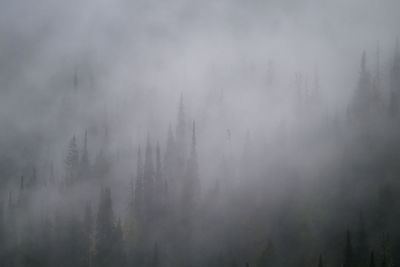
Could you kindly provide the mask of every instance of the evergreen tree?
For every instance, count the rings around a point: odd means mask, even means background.
[[[178,112],[178,116],[176,128],[176,140],[178,148],[178,153],[182,153],[181,157],[184,157],[185,142],[186,134],[186,121],[185,117],[183,100],[183,96],[181,93]]]
[[[144,202],[143,181],[143,166],[141,152],[140,146],[139,146],[137,154],[137,170],[136,179],[134,200],[135,204],[135,211],[138,217],[141,217],[143,214]]]
[[[273,243],[269,240],[266,246],[262,251],[257,263],[257,266],[260,267],[272,267],[276,266],[277,262],[276,254],[275,249]]]
[[[87,146],[87,131],[85,131],[84,137],[84,141],[82,151],[82,155],[80,163],[80,177],[84,179],[86,179],[89,177],[89,173],[90,167],[88,151]]]
[[[399,113],[400,97],[400,52],[398,38],[396,41],[394,58],[393,61],[390,74],[390,94],[391,92],[389,111],[392,116],[396,116]]]
[[[5,226],[4,213],[3,204],[4,203],[0,202],[0,265],[3,265],[5,248],[5,229],[6,231]]]
[[[67,184],[71,184],[75,182],[77,178],[78,174],[79,160],[79,153],[77,147],[76,139],[75,135],[74,135],[71,140],[69,146],[67,156],[65,160],[65,166],[66,182]]]
[[[172,197],[176,196],[178,195],[177,190],[178,192],[178,185],[175,185],[176,180],[177,176],[177,158],[175,140],[171,125],[169,125],[167,139],[165,149],[163,165],[164,190],[165,192],[166,190],[166,186],[168,183],[173,185],[171,189],[172,191]]]
[[[351,241],[350,231],[348,230],[347,229],[346,236],[346,243],[344,253],[344,260],[343,267],[354,267],[354,258],[353,249]]]
[[[357,234],[357,238],[356,251],[357,262],[359,265],[363,265],[367,262],[368,254],[367,233],[366,234],[365,223],[364,218],[362,212],[360,212],[359,219]]]
[[[319,256],[318,267],[323,267],[322,255],[320,254]]]
[[[184,209],[189,212],[192,212],[195,204],[199,197],[200,184],[198,174],[197,156],[196,145],[196,132],[195,123],[193,120],[192,137],[191,152],[190,157],[187,164],[187,168],[185,178],[184,190],[183,195],[183,202],[186,206]]]
[[[83,253],[84,257],[83,262],[84,266],[90,266],[91,262],[92,251],[93,235],[93,221],[92,212],[90,204],[87,204],[85,208],[84,220],[83,245],[84,250]]]
[[[109,267],[113,266],[113,256],[112,249],[109,247],[113,245],[114,237],[114,230],[115,226],[114,219],[114,215],[112,205],[111,192],[109,188],[105,188],[107,189],[102,190],[100,199],[99,206],[96,223],[95,240],[95,253],[94,262],[96,266],[100,266]]]
[[[374,253],[375,252],[371,251],[370,256],[370,260],[369,267],[375,267],[375,264]]]
[[[352,109],[353,110],[352,114],[354,119],[359,120],[365,122],[370,116],[371,109],[375,103],[373,102],[374,98],[373,96],[372,85],[369,71],[367,70],[366,61],[366,55],[365,51],[363,51],[361,60],[359,80],[355,94],[353,98]]]
[[[145,216],[147,220],[151,220],[154,214],[154,187],[155,173],[154,169],[152,151],[152,147],[148,136],[147,138],[144,166],[143,175],[143,186],[144,198]]]
[[[157,141],[156,150],[156,169],[155,174],[154,189],[154,198],[156,211],[157,215],[161,215],[163,206],[166,200],[164,194],[164,186],[161,168],[162,170],[161,161],[161,154],[159,144]]]
[[[123,267],[125,264],[124,242],[122,227],[120,219],[119,219],[113,231],[113,239],[111,244],[110,245],[110,249],[112,254],[112,258],[113,266],[118,266]]]
[[[152,262],[152,267],[160,267],[159,253],[158,248],[158,244],[156,243],[154,247],[153,257]]]

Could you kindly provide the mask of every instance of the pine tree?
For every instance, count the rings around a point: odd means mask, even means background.
[[[89,176],[89,171],[90,167],[88,151],[87,146],[87,131],[85,131],[84,137],[84,141],[82,151],[82,155],[80,163],[80,178],[85,179],[87,179]]]
[[[357,233],[357,238],[356,255],[358,264],[364,265],[367,261],[368,256],[368,252],[367,235],[365,227],[365,223],[364,218],[362,212],[360,212]]]
[[[273,243],[269,240],[266,246],[261,253],[261,254],[258,260],[257,265],[259,267],[271,267],[276,266],[277,262],[276,254],[275,249]]]
[[[352,108],[354,117],[355,119],[363,121],[363,122],[370,117],[371,108],[374,103],[373,100],[374,100],[370,75],[369,71],[367,70],[366,61],[366,55],[365,51],[363,51],[361,60],[359,80],[355,94],[353,98]]]
[[[161,181],[162,177],[161,176],[161,162],[160,147],[158,142],[157,141],[156,150],[156,172],[155,176],[157,181]]]
[[[166,190],[165,185],[168,183],[174,185],[171,190],[173,190],[172,192],[172,196],[177,196],[178,186],[173,184],[175,184],[177,176],[177,164],[176,166],[177,160],[176,148],[174,136],[171,126],[172,125],[169,125],[166,144],[165,149],[163,165],[163,169],[164,187],[164,191]]]
[[[370,260],[369,267],[375,267],[375,264],[374,253],[375,252],[371,251],[370,256]]]
[[[156,150],[156,168],[155,175],[154,188],[155,186],[154,194],[154,198],[156,211],[157,215],[161,215],[164,202],[165,202],[164,191],[164,186],[161,168],[162,170],[161,161],[161,154],[159,144],[157,141]]]
[[[184,149],[184,145],[186,134],[186,121],[185,117],[183,100],[183,96],[181,93],[179,107],[178,112],[178,116],[176,130],[176,140],[178,144],[178,146],[183,146],[179,148],[181,149]],[[185,151],[181,151],[182,153]]]
[[[319,256],[318,267],[323,267],[322,255],[320,254]]]
[[[175,150],[174,169],[175,167],[174,175],[179,183],[181,183],[184,175],[185,168],[186,146],[187,142],[186,137],[186,121],[184,109],[183,98],[182,94],[181,94],[177,121],[175,139]]]
[[[84,230],[83,234],[84,234],[83,238],[84,256],[83,263],[84,261],[84,266],[90,266],[91,262],[92,253],[93,229],[93,220],[91,207],[89,203],[88,203],[85,208],[84,221]]]
[[[78,174],[79,160],[79,153],[77,148],[76,139],[75,135],[74,135],[71,140],[69,146],[67,156],[65,160],[65,166],[66,182],[67,184],[71,184],[75,182],[77,178]]]
[[[134,200],[135,204],[135,211],[138,217],[140,218],[143,214],[144,197],[143,186],[143,166],[141,152],[140,146],[139,146],[137,154],[137,170],[136,179]]]
[[[119,219],[113,232],[113,239],[111,244],[110,245],[112,253],[112,258],[113,266],[119,266],[123,267],[125,263],[124,243],[123,236],[121,221],[120,219]]]
[[[152,267],[160,267],[159,253],[158,248],[158,244],[156,243],[154,247],[153,257],[152,262]]]
[[[187,165],[187,168],[185,178],[184,190],[183,195],[183,202],[185,203],[186,207],[189,212],[194,208],[195,203],[199,197],[200,184],[198,174],[197,156],[196,145],[196,132],[195,123],[193,120],[191,152]]]
[[[115,227],[114,220],[114,215],[112,205],[111,192],[109,188],[105,188],[107,189],[102,190],[100,198],[99,207],[97,215],[95,237],[95,255],[94,260],[95,266],[105,266],[103,267],[113,266],[113,254],[110,245],[112,245],[114,240],[113,236]]]
[[[149,137],[147,137],[147,141],[145,154],[145,158],[143,174],[143,183],[145,214],[146,219],[150,220],[153,216],[154,210],[154,179],[155,173],[154,169],[152,151],[152,147],[150,142]]]
[[[396,116],[399,112],[400,98],[399,93],[400,95],[400,52],[398,39],[397,38],[395,48],[395,52],[390,74],[390,89],[391,91],[389,111],[392,116]]]
[[[0,264],[2,264],[3,258],[2,256],[4,252],[5,246],[5,228],[4,213],[3,204],[4,203],[0,202]]]
[[[343,267],[354,267],[354,261],[353,248],[351,243],[351,239],[350,232],[351,231],[347,230],[346,235],[346,243],[344,253],[344,260]]]

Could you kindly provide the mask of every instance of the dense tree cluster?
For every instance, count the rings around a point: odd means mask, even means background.
[[[294,125],[278,126],[276,140],[266,143],[248,135],[244,142],[242,155],[233,155],[231,149],[231,131],[227,130],[226,145],[220,158],[210,153],[217,166],[215,177],[208,187],[199,182],[205,167],[201,165],[196,121],[188,122],[182,95],[179,103],[176,127],[169,126],[165,144],[157,142],[149,132],[144,144],[138,145],[129,161],[133,174],[123,186],[130,193],[120,195],[116,183],[120,158],[103,141],[96,155],[89,149],[90,135],[85,131],[82,144],[74,134],[67,146],[61,174],[55,174],[52,163],[38,174],[37,166],[28,166],[19,179],[0,200],[0,266],[148,266],[157,267],[180,266],[213,266],[217,267],[250,266],[262,267],[275,266],[341,266],[345,267],[400,266],[400,232],[398,228],[400,201],[399,161],[400,157],[399,121],[400,117],[400,52],[397,45],[388,76],[381,74],[379,52],[377,56],[375,72],[369,71],[366,52],[362,53],[359,76],[355,92],[346,112],[340,117],[325,116],[319,78],[316,70],[311,83],[300,74],[295,74],[295,90],[293,95],[296,117]],[[276,83],[271,62],[267,72],[268,94]],[[299,126],[305,121],[312,121],[312,128],[308,132]],[[307,151],[309,155],[303,157],[296,151]],[[105,139],[112,139],[106,128]],[[74,76],[74,89],[78,86]]]

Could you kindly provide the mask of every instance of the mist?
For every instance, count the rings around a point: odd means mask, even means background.
[[[400,151],[400,47],[398,42],[400,2],[394,0],[374,1],[257,0],[245,1],[232,0],[202,1],[178,0],[54,1],[42,0],[34,2],[3,0],[0,15],[0,266],[149,266],[153,267],[184,266],[246,267],[315,266],[400,266],[400,197],[399,167]]]

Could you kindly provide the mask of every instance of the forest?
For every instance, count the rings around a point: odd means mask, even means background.
[[[188,1],[172,1],[165,3],[120,0],[120,5],[103,2],[84,1],[76,7],[60,2],[51,7],[49,0],[21,11],[10,1],[5,1],[6,11],[22,13],[21,21],[5,16],[0,31],[3,42],[0,46],[0,140],[0,266],[121,267],[286,267],[290,266],[385,267],[400,266],[400,43],[390,30],[378,36],[370,26],[370,32],[359,33],[370,25],[360,16],[359,25],[347,28],[347,42],[335,40],[333,45],[315,39],[329,38],[309,30],[310,26],[285,17],[307,16],[306,7],[317,20],[317,13],[339,17],[338,13],[313,6],[314,1],[288,1],[284,4],[274,1],[243,3],[226,0],[207,5]],[[377,18],[384,19],[387,2],[378,12]],[[290,23],[305,39],[288,30]],[[88,15],[97,4],[93,17]],[[76,22],[71,22],[69,16],[76,16]],[[332,30],[333,24],[322,28]]]

